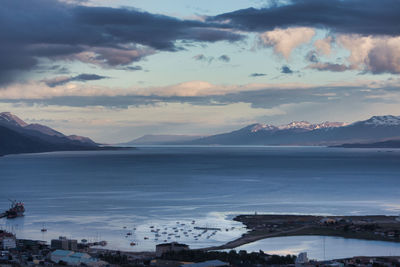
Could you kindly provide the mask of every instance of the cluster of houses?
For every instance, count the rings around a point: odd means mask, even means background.
[[[15,235],[6,231],[0,230],[0,267],[3,264],[8,264],[11,266],[36,266],[40,265],[49,266],[59,265],[78,266],[91,266],[95,267],[110,266],[118,266],[99,259],[95,254],[102,254],[100,253],[88,253],[80,249],[77,240],[61,237],[51,240],[51,246],[47,245],[44,241],[17,239]],[[138,263],[137,259],[141,259],[141,263],[147,261],[146,265],[155,267],[160,266],[165,266],[166,262],[161,260],[155,259],[168,252],[178,252],[184,250],[190,250],[188,245],[173,242],[156,245],[156,253],[147,254],[143,257],[137,256],[129,256],[132,262]],[[197,263],[189,262],[175,262],[172,266],[199,267],[221,267],[230,266],[228,263],[216,260]],[[167,263],[170,267],[171,262]]]
[[[348,231],[357,233],[368,232],[381,237],[389,239],[400,239],[400,232],[396,229],[383,229],[376,224],[372,221],[365,220],[353,221],[348,219],[338,218],[331,218],[325,217],[320,220],[320,225],[332,226],[336,229],[340,229]],[[397,219],[396,217],[396,221],[398,221]]]
[[[11,266],[26,266],[30,265],[32,266],[41,265],[52,266],[55,264],[77,266],[108,266],[107,262],[102,261],[95,257],[93,257],[87,253],[81,252],[77,252],[78,249],[77,244],[77,240],[73,240],[62,237],[51,241],[51,246],[48,246],[45,241],[22,239],[17,239],[15,235],[9,232],[0,229],[0,267],[3,263],[11,264]]]
[[[20,239],[16,239],[15,235],[6,231],[0,230],[0,266],[5,263],[9,266],[36,266],[40,265],[49,266],[57,266],[61,265],[76,266],[91,266],[95,267],[110,266],[118,266],[118,264],[110,263],[100,259],[100,253],[90,252],[86,252],[80,248],[77,240],[60,237],[51,241],[51,246],[42,241]],[[150,253],[134,256],[129,254],[130,263],[139,263],[143,266],[148,266],[159,267],[163,266],[186,267],[226,267],[231,266],[228,262],[224,262],[219,260],[210,260],[196,263],[166,260],[160,259],[164,253],[190,250],[188,245],[172,242],[172,243],[157,244],[155,253]],[[307,253],[303,252],[298,255],[294,264],[288,265],[297,267],[304,266],[400,266],[400,257],[357,257],[346,259],[327,261],[314,261],[308,259]],[[335,224],[339,222],[326,218],[319,223],[324,224]],[[120,252],[108,252],[111,253],[117,253],[121,256]]]

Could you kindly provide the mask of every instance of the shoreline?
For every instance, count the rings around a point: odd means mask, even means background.
[[[393,242],[400,243],[400,223],[397,216],[376,215],[354,216],[324,216],[302,215],[239,215],[232,220],[243,223],[249,231],[236,239],[219,246],[215,246],[198,249],[203,251],[232,249],[254,242],[265,239],[277,237],[292,236],[305,236],[309,235],[318,236],[330,236],[363,240]]]

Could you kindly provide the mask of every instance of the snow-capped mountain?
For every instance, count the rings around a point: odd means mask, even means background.
[[[251,132],[266,131],[274,131],[279,130],[277,126],[266,124],[257,123],[259,124],[254,124],[249,126]]]
[[[375,142],[383,140],[400,138],[400,117],[387,115],[388,116],[376,116],[364,121],[360,121],[350,124],[336,122],[310,123],[306,121],[300,121],[292,122],[288,124],[275,126],[270,124],[253,124],[232,132],[214,135],[184,143],[187,144],[198,144],[208,145],[212,144],[229,145],[339,145],[344,143],[367,142]]]
[[[314,124],[306,121],[295,121],[288,124],[285,124],[276,126],[269,124],[260,124],[262,123],[254,124],[249,126],[251,132],[266,131],[273,131],[284,130],[295,129],[308,130],[323,129],[328,128],[341,127],[346,125],[346,123],[338,122],[328,122],[318,123]]]
[[[360,121],[353,124],[362,124],[369,125],[377,127],[382,126],[400,126],[400,116],[386,115],[384,116],[374,116],[369,119],[364,121]]]

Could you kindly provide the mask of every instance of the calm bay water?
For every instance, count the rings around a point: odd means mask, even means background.
[[[187,243],[193,248],[224,243],[241,235],[245,230],[242,225],[230,220],[234,214],[247,213],[290,213],[347,215],[354,214],[384,214],[391,215],[400,213],[400,150],[348,149],[313,147],[144,147],[130,151],[67,152],[15,155],[0,158],[0,209],[4,211],[9,205],[8,198],[24,201],[27,209],[25,217],[14,220],[0,219],[0,227],[16,232],[18,237],[48,240],[61,235],[78,239],[107,240],[111,248],[141,251],[154,249],[156,243],[174,240]],[[221,227],[223,231],[203,233],[192,228],[196,226]],[[160,228],[160,237],[156,237],[150,230]],[[49,230],[46,234],[39,232],[43,225]],[[133,241],[138,244],[134,248],[128,244]],[[126,237],[127,232],[132,232],[132,236]]]

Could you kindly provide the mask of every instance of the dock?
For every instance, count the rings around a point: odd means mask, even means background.
[[[221,228],[204,227],[194,227],[194,229],[199,230],[214,231],[221,231]]]

